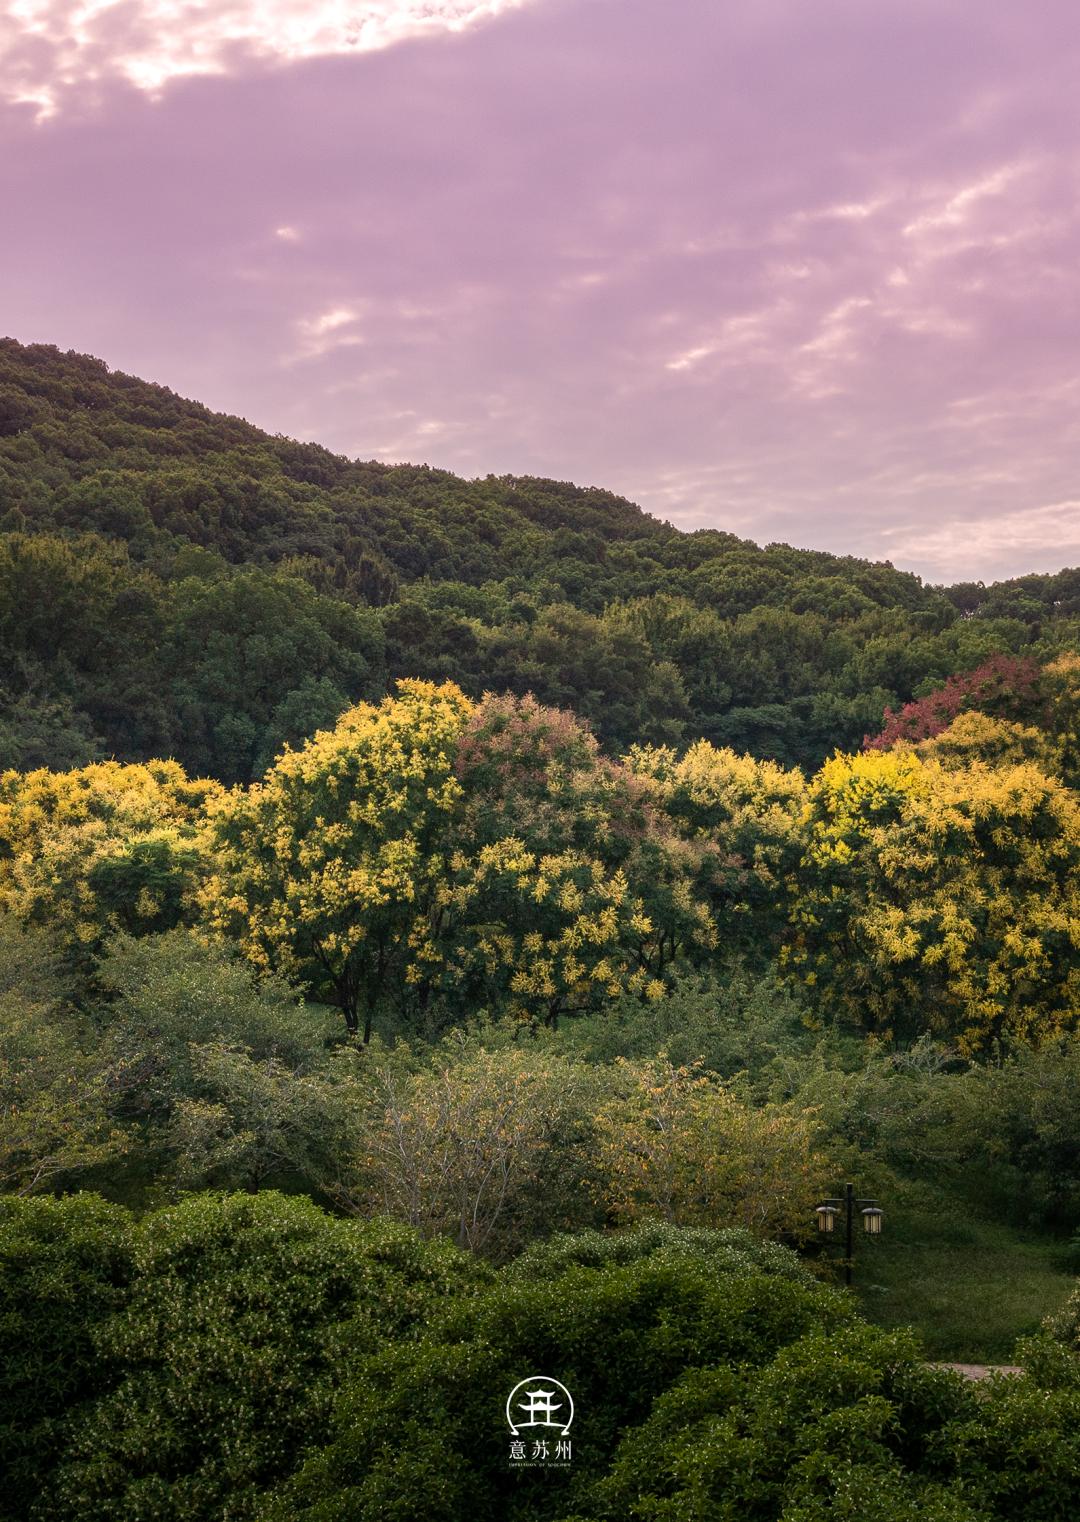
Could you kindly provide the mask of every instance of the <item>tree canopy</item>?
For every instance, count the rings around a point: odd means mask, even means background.
[[[272,436],[80,355],[2,340],[0,356],[0,766],[76,765],[111,757],[132,763],[172,755],[190,772],[234,783],[262,775],[285,743],[296,743],[358,701],[376,701],[398,677],[455,682],[473,699],[500,690],[576,711],[610,750],[708,740],[715,745],[813,770],[839,745],[848,750],[944,682],[997,660],[1042,664],[1076,641],[1080,574],[1073,570],[985,587],[932,588],[890,565],[770,544],[766,549],[716,530],[683,533],[603,490],[515,475],[465,481],[441,470],[346,460],[316,446]]]

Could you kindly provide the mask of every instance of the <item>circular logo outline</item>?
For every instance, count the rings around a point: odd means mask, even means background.
[[[573,1398],[568,1388],[560,1381],[551,1377],[538,1375],[528,1377],[518,1382],[511,1391],[506,1401],[505,1414],[511,1434],[515,1437],[519,1436],[519,1426],[533,1427],[543,1426],[561,1429],[561,1435],[567,1436],[575,1416],[575,1407]],[[515,1395],[526,1386],[536,1384],[553,1386],[564,1394],[569,1404],[569,1415],[564,1424],[560,1420],[546,1421],[520,1422],[516,1425],[511,1415],[511,1408]]]

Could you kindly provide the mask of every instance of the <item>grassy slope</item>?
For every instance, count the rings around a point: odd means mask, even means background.
[[[1075,1284],[1075,1279],[1064,1267],[1064,1244],[1059,1240],[1020,1232],[1008,1224],[973,1213],[970,1207],[951,1195],[921,1189],[917,1197],[900,1202],[886,1213],[886,1231],[879,1242],[857,1242],[855,1283],[865,1314],[882,1326],[913,1324],[922,1335],[930,1358],[979,1362],[1008,1362],[1017,1337],[1035,1331],[1044,1315],[1058,1307]]]

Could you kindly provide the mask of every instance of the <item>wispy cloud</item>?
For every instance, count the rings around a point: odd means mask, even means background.
[[[422,459],[459,471],[547,475],[615,488],[678,522],[892,559],[935,576],[1004,574],[1080,556],[1072,521],[1080,474],[1080,36],[1072,0],[1014,1],[770,0],[744,7],[647,0],[376,0],[357,6],[295,0],[10,0],[2,43],[0,286],[16,337],[83,349],[257,423],[365,458]],[[55,113],[41,126],[9,97],[50,91]]]
[[[256,58],[284,62],[380,49],[410,37],[461,31],[531,0],[212,0],[59,0],[11,0],[0,22],[0,89],[13,101],[32,104],[44,118],[58,111],[65,88],[117,76],[152,94],[180,76],[227,73],[238,49]]]
[[[357,326],[360,320],[360,311],[354,306],[341,305],[331,308],[311,317],[298,319],[295,325],[300,340],[298,348],[289,356],[290,360],[318,358],[335,349],[358,346],[365,341]]]
[[[942,580],[993,578],[1003,563],[1050,571],[1066,564],[1080,564],[1080,498],[970,518],[952,518],[938,525],[887,529],[883,532],[895,556],[905,563],[919,563]]]

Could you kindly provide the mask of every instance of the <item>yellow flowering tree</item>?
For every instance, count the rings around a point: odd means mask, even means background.
[[[66,772],[7,772],[0,776],[0,906],[25,924],[49,924],[74,948],[93,952],[108,934],[120,928],[136,935],[169,928],[183,917],[201,869],[200,833],[208,803],[222,792],[218,783],[188,779],[180,765],[169,760],[129,766],[109,761]]]
[[[489,699],[475,706],[453,685],[408,681],[379,706],[362,705],[343,716],[336,727],[281,758],[262,783],[227,796],[214,813],[214,846],[218,867],[203,895],[209,924],[239,941],[255,964],[329,984],[350,1029],[369,1039],[377,1005],[393,1000],[410,1017],[437,996],[452,1013],[507,1007],[522,1017],[553,1022],[564,1012],[591,1007],[627,991],[651,999],[664,994],[663,950],[674,933],[711,933],[708,911],[689,900],[679,908],[675,867],[661,918],[651,908],[668,858],[658,814],[641,786],[626,770],[600,758],[591,736],[574,719],[523,699]]]
[[[707,906],[715,926],[714,945],[755,959],[774,955],[786,920],[785,898],[790,875],[803,852],[806,785],[802,772],[716,747],[702,739],[680,756],[668,747],[634,747],[626,762],[637,776],[651,780],[664,811],[684,841],[684,879],[691,887],[694,902]]]
[[[1042,669],[1040,685],[1046,701],[1047,716],[1046,726],[1055,738],[1059,748],[1062,776],[1074,787],[1080,785],[1080,654],[1069,650]]]
[[[934,737],[922,741],[914,748],[922,758],[935,760],[947,768],[962,768],[979,762],[992,766],[1030,762],[1051,776],[1061,774],[1062,745],[1044,730],[989,716],[975,709],[959,715],[950,726]]]
[[[202,896],[209,925],[237,940],[254,965],[329,984],[350,1031],[370,1039],[375,1008],[390,987],[404,984],[416,954],[414,927],[428,913],[445,869],[443,850],[449,820],[463,791],[452,770],[456,743],[473,705],[455,685],[403,681],[396,695],[377,705],[361,704],[345,713],[332,730],[320,732],[299,750],[286,750],[262,782],[223,797],[212,818],[217,865]]]
[[[471,865],[477,876],[467,891],[477,891],[482,883],[500,901],[499,920],[519,924],[512,993],[533,995],[531,1010],[553,1020],[563,1009],[584,1007],[602,997],[628,991],[656,999],[664,994],[671,966],[679,959],[711,956],[718,941],[709,902],[694,891],[694,854],[669,817],[653,779],[603,755],[590,729],[572,714],[538,704],[534,698],[486,695],[471,717],[460,742],[456,769],[466,793],[456,839],[467,854],[482,849]],[[513,841],[521,844],[529,861],[524,874],[505,874],[498,865]]]
[[[414,959],[407,975],[414,984],[428,983],[461,1009],[501,1009],[519,1018],[554,1024],[561,1014],[584,1011],[626,992],[657,1000],[668,991],[665,982],[654,974],[640,950],[655,939],[655,926],[621,870],[609,871],[599,859],[574,851],[542,856],[527,850],[519,838],[508,837],[469,855],[452,855],[444,881],[436,888],[431,915],[417,922],[412,939]]]
[[[1075,1026],[1080,1012],[1080,809],[1075,793],[1031,763],[946,765],[902,749],[832,758],[811,783],[807,849],[800,866],[786,964],[804,983],[816,987],[821,1006],[875,1029],[908,1036],[925,1029],[954,1039],[971,1052],[999,1035],[1032,1039]]]

